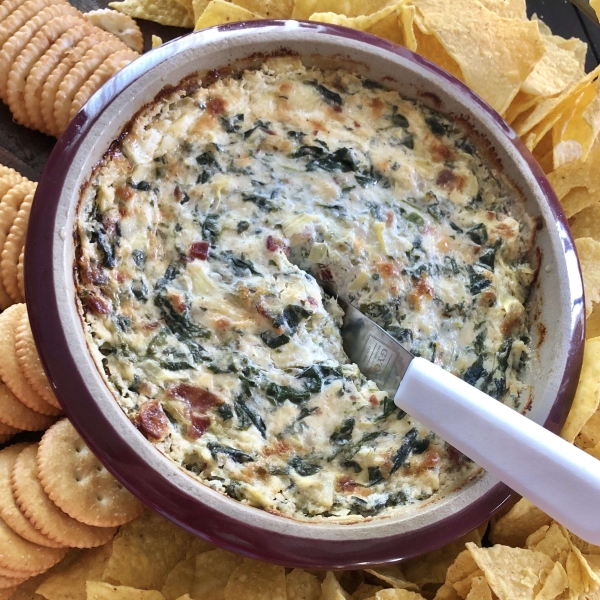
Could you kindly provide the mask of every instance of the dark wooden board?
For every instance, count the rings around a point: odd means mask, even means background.
[[[11,114],[7,107],[0,103],[0,163],[14,168],[32,180],[39,180],[45,164],[52,150],[55,140],[48,136],[21,126],[13,122]],[[587,69],[591,71],[600,61],[600,27],[583,15],[567,0],[527,0],[529,14],[536,14],[557,34],[567,37],[579,37],[590,44],[587,59]],[[145,47],[149,49],[152,34],[158,35],[165,41],[187,34],[188,30],[171,27],[166,27],[147,21],[140,20],[139,23],[144,33]],[[84,12],[98,8],[105,8],[109,0],[71,0],[72,4]]]

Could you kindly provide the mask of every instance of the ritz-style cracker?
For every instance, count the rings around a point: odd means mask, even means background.
[[[45,535],[55,541],[71,547],[86,548],[99,546],[105,544],[112,539],[116,532],[116,528],[102,528],[86,525],[70,517],[56,506],[46,494],[38,478],[36,461],[38,448],[38,444],[32,444],[23,450],[19,455],[14,465],[11,482],[13,494],[19,507],[32,524]]]

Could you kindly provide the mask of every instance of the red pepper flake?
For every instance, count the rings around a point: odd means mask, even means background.
[[[204,411],[209,408],[213,407],[222,403],[220,399],[214,394],[205,389],[188,384],[181,383],[169,390],[169,395],[177,397],[187,402],[192,410],[200,412]]]
[[[369,401],[372,405],[376,406],[380,404],[379,403],[375,395],[371,395],[369,399]]]
[[[205,416],[195,415],[193,414],[191,417],[191,422],[186,431],[186,437],[191,440],[197,439],[201,437],[211,424],[211,419]]]
[[[210,243],[207,241],[199,241],[192,244],[190,249],[189,254],[192,258],[203,260],[207,260],[210,247]]]
[[[336,486],[338,491],[345,492],[353,492],[356,488],[358,484],[351,478],[347,476],[344,476],[337,479]]]
[[[135,418],[134,423],[144,436],[148,439],[154,441],[161,441],[167,434],[169,430],[169,422],[158,400],[152,400],[143,404]]]
[[[106,315],[110,314],[111,310],[111,306],[108,300],[96,295],[90,295],[85,298],[85,304],[90,311],[96,314]]]
[[[336,104],[336,105],[333,106],[333,110],[337,113],[341,113],[342,111],[342,107]]]

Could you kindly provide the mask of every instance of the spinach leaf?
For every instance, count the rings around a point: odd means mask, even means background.
[[[344,172],[348,172],[356,170],[358,163],[353,153],[348,148],[342,147],[328,154],[326,152],[321,158],[315,158],[308,163],[306,169],[308,172],[320,169],[330,172],[339,171]]]
[[[299,375],[297,377],[304,380],[305,385],[309,392],[314,393],[319,393],[322,391],[322,387],[332,380],[342,378],[342,374],[339,368],[327,366],[325,365],[315,364],[306,369]]]
[[[254,458],[248,454],[238,449],[228,446],[218,444],[210,441],[207,446],[212,456],[216,461],[218,454],[224,454],[236,462],[241,463],[254,462]]]
[[[416,428],[413,428],[407,432],[400,447],[392,459],[392,464],[393,464],[390,475],[398,471],[412,454],[421,454],[429,447],[430,443],[429,439],[427,438],[418,439],[418,432]]]
[[[481,223],[467,230],[466,235],[476,244],[481,246],[485,245],[488,239],[487,229],[483,223]]]
[[[350,442],[352,435],[355,423],[355,419],[353,417],[349,417],[331,434],[330,438],[330,442],[338,446],[346,445]]]
[[[233,412],[229,404],[224,403],[224,404],[219,405],[216,410],[223,420],[224,421],[230,420],[233,416]]]
[[[276,349],[290,342],[290,337],[284,334],[278,335],[273,334],[272,332],[267,331],[260,334],[260,336],[264,343],[269,347],[273,349]]]
[[[331,105],[342,105],[342,100],[341,96],[337,93],[332,91],[316,81],[306,82],[309,85],[313,86],[320,94],[327,103]]]
[[[299,305],[288,305],[283,311],[274,321],[274,326],[277,328],[287,327],[290,335],[295,334],[301,321],[309,317],[311,313]]]
[[[485,378],[488,374],[487,370],[483,366],[483,356],[480,355],[473,364],[464,371],[462,375],[463,380],[467,383],[474,386],[480,379]]]
[[[384,478],[379,467],[368,467],[368,475],[369,479],[368,482],[368,486],[371,487],[379,483],[384,480]]]
[[[244,120],[244,114],[239,114],[228,118],[224,117],[220,117],[222,126],[224,130],[228,133],[235,133],[239,131],[241,127],[241,124]]]
[[[202,226],[202,232],[204,239],[208,240],[213,246],[219,237],[221,232],[217,224],[218,223],[219,215],[214,213],[209,213],[206,217]]]
[[[481,274],[477,273],[471,265],[467,265],[467,271],[469,275],[469,284],[470,292],[473,296],[478,294],[491,285],[491,282],[488,278]]]
[[[186,306],[182,313],[174,308],[167,296],[161,291],[155,296],[154,303],[160,310],[163,319],[169,328],[176,334],[185,338],[195,337],[208,338],[211,336],[211,332],[207,329],[191,321],[190,309]]]
[[[313,464],[306,460],[296,456],[290,459],[288,463],[299,475],[304,476],[310,476],[318,473],[321,469],[320,465]]]
[[[280,404],[288,400],[293,403],[296,404],[306,401],[310,398],[310,394],[308,390],[304,389],[299,389],[288,386],[276,384],[275,382],[270,382],[265,389],[266,394],[268,398],[278,404]]]
[[[264,438],[266,439],[266,425],[258,412],[251,406],[247,404],[246,400],[242,394],[239,394],[234,401],[234,410],[243,427],[244,427],[247,421],[254,425]]]

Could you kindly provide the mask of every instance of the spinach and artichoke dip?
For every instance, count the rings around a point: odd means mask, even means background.
[[[238,74],[189,79],[142,110],[96,168],[82,194],[77,223],[77,289],[89,345],[108,386],[132,422],[164,454],[208,486],[246,504],[297,519],[351,522],[370,517],[399,514],[458,487],[480,469],[401,410],[346,358],[339,333],[342,313],[335,300],[324,295],[314,276],[335,283],[339,291],[418,356],[425,357],[512,407],[530,390],[522,381],[530,353],[525,305],[534,272],[527,260],[536,230],[517,193],[476,153],[465,128],[373,81],[342,70],[325,71],[303,66],[298,59],[280,57]]]

